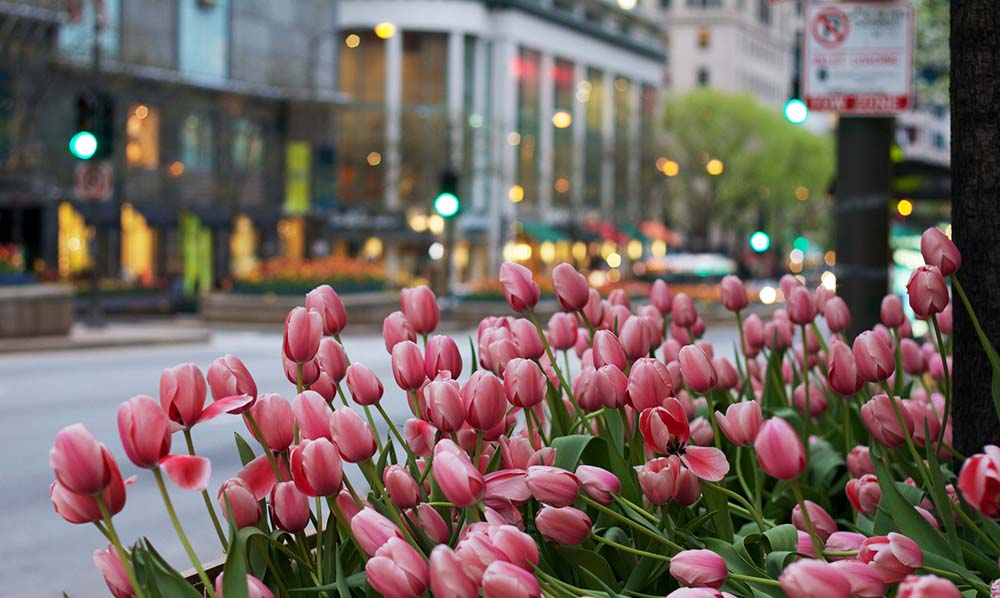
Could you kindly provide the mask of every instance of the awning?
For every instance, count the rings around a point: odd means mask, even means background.
[[[586,228],[598,234],[603,240],[612,242],[621,245],[629,242],[629,235],[619,230],[612,224],[608,222],[595,222],[587,224]]]
[[[630,225],[624,225],[621,227],[621,231],[628,235],[633,239],[637,240],[645,244],[649,242],[650,238],[642,233],[641,231],[634,226]]]
[[[563,231],[545,223],[538,221],[521,221],[521,229],[523,233],[535,239],[540,242],[548,242],[570,241],[569,236]]]

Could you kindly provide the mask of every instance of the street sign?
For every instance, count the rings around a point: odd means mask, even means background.
[[[113,184],[113,176],[111,167],[105,163],[82,162],[77,165],[75,173],[75,194],[78,199],[86,201],[99,202],[107,201],[111,196]]]
[[[802,65],[803,71],[803,97],[810,110],[859,115],[889,115],[911,108],[913,104],[912,84],[913,62],[913,10],[908,1],[811,3],[806,6]]]

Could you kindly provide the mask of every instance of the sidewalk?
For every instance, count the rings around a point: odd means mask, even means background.
[[[207,342],[212,334],[198,319],[179,319],[161,320],[113,321],[101,328],[91,328],[80,322],[74,323],[68,336],[45,336],[21,338],[0,338],[0,354],[42,351],[60,351],[84,349],[202,343]]]

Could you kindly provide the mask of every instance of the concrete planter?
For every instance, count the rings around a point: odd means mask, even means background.
[[[52,284],[30,284],[0,287],[0,338],[68,335],[74,320],[74,289],[68,285]]]

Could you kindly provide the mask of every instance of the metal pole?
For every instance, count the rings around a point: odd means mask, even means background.
[[[99,202],[92,202],[91,206],[94,219],[94,233],[91,245],[91,281],[90,312],[86,324],[91,327],[102,327],[106,325],[105,315],[102,308],[101,293],[99,283],[100,279],[101,249],[101,211]],[[100,37],[103,26],[98,10],[99,3],[95,1],[93,5],[93,30],[91,76],[97,102],[95,106],[98,113],[94,117],[103,117],[100,102],[101,95],[100,84],[101,60]]]
[[[836,232],[836,270],[839,294],[852,308],[852,324],[848,332],[850,338],[880,322],[880,301],[889,288],[888,274],[889,260],[889,205],[891,186],[891,168],[890,152],[894,128],[894,117],[840,117],[837,131]]]

